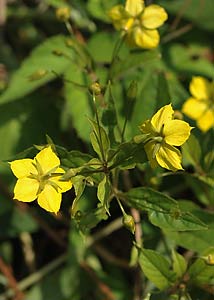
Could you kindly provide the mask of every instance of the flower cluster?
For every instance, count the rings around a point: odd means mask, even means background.
[[[180,120],[173,119],[174,112],[172,108],[171,103],[159,109],[157,113],[150,119],[144,122],[140,127],[140,129],[145,136],[145,150],[151,165],[153,167],[157,166],[157,164],[164,168],[174,171],[181,169],[183,169],[181,163],[181,151],[174,146],[181,146],[189,138],[190,134],[191,128],[187,122]]]
[[[53,151],[50,146],[42,150],[36,155],[34,159],[23,159],[12,161],[10,164],[13,173],[18,179],[14,191],[14,199],[25,202],[31,202],[37,199],[39,205],[44,209],[50,212],[57,213],[60,208],[62,197],[62,193],[67,191],[71,189],[72,185],[71,181],[61,181],[60,179],[65,172],[60,166],[60,160]]]
[[[166,21],[168,16],[166,12],[163,8],[158,5],[150,5],[146,7],[143,0],[127,0],[125,6],[121,5],[117,5],[112,8],[109,12],[109,16],[112,20],[113,24],[117,30],[124,30],[126,33],[126,40],[129,45],[139,47],[146,49],[154,48],[158,46],[160,38],[157,29],[159,27]]]
[[[204,132],[208,131],[210,128],[214,127],[214,82],[210,82],[206,79],[198,76],[193,78],[190,84],[190,92],[192,96],[186,100],[182,108],[182,112],[194,120],[196,120],[197,126]]]

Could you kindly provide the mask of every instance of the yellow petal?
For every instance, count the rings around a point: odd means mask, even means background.
[[[33,179],[25,178],[20,178],[22,179],[18,179],[14,189],[14,199],[25,202],[30,202],[36,199],[37,198],[37,194],[39,187],[39,183],[37,180]]]
[[[35,159],[40,165],[42,169],[43,173],[44,174],[48,173],[51,170],[59,166],[60,165],[60,161],[58,157],[56,155],[51,148],[51,146],[45,148],[38,153],[35,158]]]
[[[45,187],[38,197],[38,204],[44,209],[50,212],[56,213],[59,211],[61,203],[62,197],[61,193],[58,193],[55,189],[55,188],[48,184],[46,184]]]
[[[143,11],[144,7],[144,1],[142,0],[127,0],[125,5],[125,9],[130,15],[135,17],[136,16],[140,14]]]
[[[172,120],[168,122],[167,122],[164,127],[163,130],[164,139],[166,143],[172,145],[176,146],[180,146],[189,138],[190,134],[191,128],[187,122],[179,120]]]
[[[158,5],[149,5],[149,6],[145,8],[141,17],[141,21],[143,26],[149,29],[154,29],[159,27],[167,20],[168,16],[166,12],[163,8]]]
[[[192,119],[195,120],[196,120],[202,116],[206,110],[207,108],[207,102],[198,100],[194,98],[190,98],[188,99],[187,99],[182,108],[182,112]]]
[[[210,128],[214,127],[214,110],[207,110],[197,121],[197,126],[204,132],[208,131]]]
[[[194,98],[201,100],[207,100],[211,98],[212,92],[212,86],[210,82],[206,79],[202,77],[198,76],[194,77],[193,77],[191,82],[190,85],[190,91]]]
[[[158,46],[160,39],[160,37],[158,31],[155,29],[152,30],[148,29],[148,30],[141,27],[136,27],[133,31],[133,32],[135,43],[137,46],[145,49],[150,49],[155,48]]]
[[[172,108],[171,104],[167,105],[166,105],[159,109],[156,114],[152,117],[151,122],[151,123],[156,131],[159,133],[160,133],[162,129],[164,124],[165,124],[171,120],[172,120],[172,115],[173,117],[174,112]]]
[[[31,159],[19,159],[21,160],[16,160],[11,162],[10,165],[12,171],[17,178],[21,178],[29,176],[30,174],[34,174],[36,175],[38,173],[34,165],[33,164],[34,161]]]
[[[124,6],[120,5],[115,5],[108,13],[108,15],[111,19],[114,25],[117,30],[123,29],[127,21],[130,17],[130,16],[126,10],[125,10]]]
[[[153,154],[154,154],[155,148],[156,143],[154,141],[150,141],[146,143],[144,147],[145,150],[149,161],[152,168],[154,168],[158,166],[156,158]]]
[[[62,193],[67,191],[71,189],[72,187],[72,182],[70,181],[62,181],[60,180],[62,176],[65,172],[62,168],[56,168],[58,169],[54,172],[57,173],[61,173],[62,175],[54,177],[53,177],[49,180],[52,181],[59,187],[59,190],[58,191]]]
[[[181,163],[181,154],[179,150],[172,146],[167,144],[163,144],[160,148],[156,155],[156,157],[158,164],[162,167],[172,171],[181,170],[183,169]]]
[[[155,30],[148,30],[140,27],[136,27],[133,32],[136,45],[139,47],[146,49],[150,49],[155,48],[158,46],[160,38],[159,35],[158,31],[154,29]]]

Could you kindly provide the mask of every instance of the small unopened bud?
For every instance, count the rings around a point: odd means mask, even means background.
[[[56,15],[57,19],[63,22],[65,22],[69,20],[71,13],[71,9],[68,7],[61,7],[56,10]]]
[[[100,84],[97,82],[92,83],[89,87],[89,90],[92,94],[97,96],[102,94],[102,88]]]
[[[183,116],[182,112],[178,111],[180,110],[175,110],[174,113],[174,119],[176,119],[183,120]]]
[[[48,71],[44,69],[40,69],[36,71],[27,78],[31,81],[38,80],[44,77],[48,72]]]
[[[203,260],[207,263],[206,264],[210,265],[214,265],[214,254],[208,254],[207,256],[203,256],[202,259],[205,259]]]
[[[74,215],[74,218],[77,220],[75,221],[80,221],[83,216],[83,213],[79,210],[77,210]]]
[[[74,45],[74,43],[72,39],[71,38],[67,38],[69,39],[66,39],[65,43],[67,47],[73,47]]]
[[[132,100],[131,101],[135,100],[135,99],[137,95],[137,82],[134,80],[133,80],[130,85],[127,92],[127,96],[128,100]]]
[[[135,223],[133,217],[130,215],[124,214],[123,217],[122,221],[124,226],[133,234],[135,233]]]

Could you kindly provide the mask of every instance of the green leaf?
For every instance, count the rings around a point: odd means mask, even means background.
[[[206,230],[208,229],[207,225],[202,222],[196,217],[190,213],[188,212],[179,212],[179,210],[177,210],[173,211],[173,209],[168,213],[162,213],[154,211],[153,212],[149,212],[149,219],[152,224],[166,230],[176,231],[199,230]]]
[[[172,100],[170,94],[168,82],[166,75],[167,74],[163,72],[159,72],[161,73],[158,73],[157,91],[156,101],[157,103],[157,107],[158,109],[165,105],[170,103]]]
[[[180,212],[177,201],[176,201],[170,197],[160,192],[158,192],[150,188],[142,187],[137,187],[139,188],[134,188],[130,189],[127,193],[124,194],[127,204],[140,210],[149,211],[153,211],[165,213],[176,212],[176,210],[179,214]]]
[[[208,227],[196,217],[188,212],[182,212],[179,207],[178,202],[166,195],[162,193],[156,191],[150,188],[138,187],[140,188],[133,188],[128,192],[124,194],[127,204],[138,209],[146,211],[149,213],[149,219],[152,224],[161,228],[164,229],[176,231],[197,230],[204,230]]]
[[[214,177],[214,151],[212,150],[208,152],[204,158],[204,168],[205,170],[209,175]]]
[[[127,169],[134,168],[137,163],[144,163],[148,161],[147,157],[145,152],[143,143],[139,144],[137,144],[133,142],[128,142],[120,145],[115,151],[116,154],[111,154],[113,157],[112,161],[110,165],[111,169],[118,167],[122,169]]]
[[[74,216],[78,209],[78,202],[84,191],[86,184],[86,182],[85,177],[76,175],[72,179],[72,183],[74,187],[75,191],[75,193],[76,197],[74,199],[72,204],[71,211],[72,216]]]
[[[182,157],[185,165],[188,164],[193,164],[191,165],[196,166],[200,165],[201,153],[201,148],[198,140],[192,133],[189,138],[182,146]]]
[[[209,205],[214,203],[214,194],[213,183],[213,179],[207,176],[197,175],[186,174],[185,177],[187,185],[191,188],[195,195],[196,199],[198,199],[202,204]]]
[[[87,3],[87,8],[91,15],[96,18],[102,21],[103,22],[110,22],[110,20],[108,16],[107,17],[107,12],[115,5],[118,3],[117,0],[107,0],[109,1],[103,0],[89,0]]]
[[[92,158],[89,154],[83,153],[79,151],[75,150],[73,150],[69,152],[66,151],[63,156],[62,154],[60,157],[62,165],[69,168],[76,168],[80,167],[89,162]],[[58,148],[57,146],[57,150],[58,152]]]
[[[207,225],[208,229],[207,230],[203,230],[187,232],[177,232],[169,230],[164,230],[165,234],[170,238],[168,239],[174,240],[177,244],[178,245],[184,248],[201,253],[211,246],[214,247],[214,243],[213,239],[214,233],[214,214],[210,212],[206,211],[203,210],[199,208],[191,207],[190,205],[186,206],[186,203],[183,208],[183,204],[180,200],[179,203],[182,210],[187,210],[192,213],[199,218],[203,222]]]
[[[178,44],[172,44],[172,45],[169,50],[170,60],[170,62],[176,70],[178,72],[179,72],[191,75],[189,76],[193,76],[196,74],[207,77],[213,78],[214,71],[214,67],[212,63],[207,59],[204,56],[204,48],[200,49],[202,48],[192,45],[186,46]],[[197,59],[194,58],[197,57]]]
[[[108,213],[109,207],[109,198],[111,194],[112,189],[110,181],[108,177],[109,176],[104,176],[103,180],[99,183],[97,191],[97,196],[102,205],[102,207],[103,205]]]
[[[114,100],[112,93],[112,90],[111,83],[109,82],[106,89],[104,97],[107,107],[104,108],[102,112],[102,122],[104,126],[113,127],[115,127],[117,124],[117,115]]]
[[[73,58],[73,54],[72,50],[66,47],[66,36],[59,35],[50,38],[34,49],[29,57],[24,60],[24,61],[18,70],[14,72],[8,87],[6,91],[0,96],[0,104],[8,102],[14,100],[18,99],[30,93],[39,87],[56,78],[56,76],[53,72],[58,74],[62,74],[66,68],[70,65]],[[58,51],[61,53],[60,55],[53,54],[54,51]],[[62,55],[62,53],[66,55]]]
[[[95,61],[99,63],[110,63],[112,59],[112,55],[115,43],[116,43],[117,35],[111,33],[105,32],[100,32],[96,33],[89,39],[88,44],[88,48],[89,52]],[[99,46],[99,50],[98,52],[98,48]]]
[[[172,256],[173,264],[172,263],[173,272],[176,274],[177,278],[182,278],[182,277],[185,273],[187,269],[187,263],[183,256],[181,255],[177,252],[173,250],[172,252]]]
[[[109,76],[113,79],[120,79],[124,77],[129,73],[135,71],[136,68],[144,67],[148,64],[152,63],[150,62],[158,64],[161,60],[161,56],[158,50],[156,48],[155,50],[143,51],[138,52],[134,52],[126,56],[121,59],[116,60],[114,64],[112,65],[111,70],[111,76]]]
[[[95,121],[91,120],[89,120],[92,126],[93,130],[90,135],[91,142],[93,147],[94,151],[99,155],[100,159],[106,159],[108,150],[109,150],[110,144],[110,142],[107,134],[105,130],[100,124],[98,125]]]
[[[95,227],[101,220],[105,220],[108,219],[108,214],[107,216],[106,210],[104,206],[100,206],[100,207],[85,213],[81,213],[79,217],[78,215],[75,219],[76,222],[79,230],[84,234],[85,234],[91,229]]]
[[[186,3],[182,0],[176,0],[172,1],[164,0],[159,0],[158,3],[164,7],[165,7],[167,11],[173,14],[177,14],[179,10],[180,13],[181,11],[181,17],[191,21],[201,28],[212,31],[214,29],[213,8],[213,1],[211,0],[202,1],[200,0],[192,0]]]
[[[73,125],[76,130],[79,137],[85,141],[89,142],[90,128],[88,125],[88,121],[87,117],[92,116],[92,110],[91,103],[89,103],[93,100],[89,96],[86,84],[87,80],[85,75],[80,68],[73,64],[69,66],[69,67],[64,74],[64,78],[66,79],[65,83],[64,94],[66,103],[62,111],[62,117],[61,115],[62,123],[62,127],[66,129],[66,128],[70,128],[71,119]]]
[[[146,249],[142,249],[141,251],[140,249],[139,262],[140,266],[146,276],[150,280],[161,290],[169,288],[173,283],[175,280],[175,274],[170,269],[170,265],[168,261],[162,255],[157,252],[153,250]]]

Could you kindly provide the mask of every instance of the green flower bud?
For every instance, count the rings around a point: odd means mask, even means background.
[[[102,94],[102,89],[101,85],[97,82],[92,83],[89,87],[89,89],[90,93],[97,96]]]
[[[133,80],[130,85],[128,89],[127,94],[128,99],[132,101],[135,100],[135,99],[137,95],[137,82],[134,80]]]
[[[73,47],[74,45],[74,43],[72,39],[71,38],[67,38],[69,39],[66,39],[65,43],[67,47]]]
[[[201,257],[203,260],[204,258],[204,262],[205,261],[207,265],[214,265],[214,254],[212,253],[213,254],[209,254],[206,256]]]
[[[124,226],[133,234],[135,233],[135,223],[133,217],[130,215],[124,214],[123,217],[122,221]]]
[[[56,16],[59,21],[65,22],[69,20],[71,13],[71,9],[68,7],[61,7],[57,9],[56,12]]]
[[[74,216],[74,218],[77,220],[75,221],[80,221],[83,216],[83,213],[79,210],[77,211],[76,212]]]

